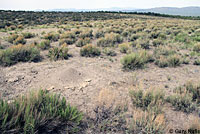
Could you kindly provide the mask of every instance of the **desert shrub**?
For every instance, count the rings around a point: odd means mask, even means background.
[[[85,39],[81,38],[77,41],[76,46],[79,47],[85,46],[85,45],[90,43],[90,38],[83,38]]]
[[[154,39],[152,42],[153,46],[156,47],[164,44],[163,41],[163,40],[158,39]]]
[[[158,58],[161,56],[159,55],[166,56],[172,55],[176,53],[177,52],[172,49],[172,48],[164,46],[160,46],[154,50],[154,55],[157,59]]]
[[[187,34],[183,33],[179,33],[179,34],[175,36],[175,41],[179,42],[188,43],[190,42],[190,40]]]
[[[137,107],[142,109],[143,110],[148,110],[152,111],[157,114],[161,113],[162,112],[161,105],[165,104],[164,103],[164,96],[163,92],[159,91],[160,90],[152,91],[148,91],[144,92],[143,90],[131,90],[130,93],[130,95],[133,105]]]
[[[97,45],[103,47],[105,47],[114,46],[115,44],[123,42],[123,38],[118,34],[112,33],[108,34],[106,34],[104,38],[99,38],[97,41]]]
[[[57,133],[62,131],[62,130],[67,132],[68,133],[73,133],[78,131],[78,127],[80,122],[82,119],[82,115],[76,108],[71,106],[66,102],[65,98],[61,98],[60,95],[52,94],[45,90],[39,90],[38,92],[30,93],[30,95],[20,97],[13,102],[11,103],[7,103],[6,101],[0,100],[0,110],[1,108],[0,115],[0,131],[3,133],[20,133],[29,134],[52,133]]]
[[[8,36],[7,40],[9,43],[13,43],[18,37],[20,35],[14,34],[10,34],[12,35]]]
[[[0,65],[5,66],[10,66],[15,64],[19,62],[27,62],[31,61],[36,62],[40,60],[40,53],[38,49],[34,46],[29,45],[25,46],[24,46],[20,44],[19,45],[13,46],[4,50],[0,51]]]
[[[150,47],[150,43],[148,39],[146,38],[142,39],[144,38],[141,38],[136,41],[138,46],[141,48],[145,49],[149,49]]]
[[[141,113],[135,113],[135,114],[133,118],[132,123],[129,129],[129,133],[140,134],[140,133],[143,134],[161,134],[165,133],[166,127],[166,123],[165,116],[163,114],[159,114],[157,115],[153,113],[143,112],[139,112]]]
[[[200,52],[200,43],[198,43],[194,45],[193,50],[193,51],[198,52]]]
[[[72,44],[73,44],[77,41],[75,33],[71,32],[72,31],[68,31],[64,33],[63,33],[60,38],[62,39],[59,41],[60,46],[61,45],[65,43],[69,45]]]
[[[111,49],[107,48],[106,47],[103,51],[103,53],[107,55],[108,56],[116,56],[117,55],[115,51]]]
[[[123,33],[122,31],[122,36],[124,37],[128,37],[129,34],[128,31],[124,31]]]
[[[196,65],[200,65],[200,59],[198,58],[196,59],[195,59],[193,64]]]
[[[91,38],[92,40],[93,34],[93,30],[86,30],[82,32],[79,37],[84,39],[84,38],[88,37],[86,38]]]
[[[50,60],[57,61],[55,60],[64,59],[68,59],[69,57],[68,49],[66,45],[62,45],[61,47],[54,47],[49,49],[48,58],[49,56]]]
[[[124,69],[134,70],[135,69],[139,68],[143,68],[146,63],[152,60],[152,56],[145,51],[139,51],[141,52],[133,53],[129,54],[123,57],[121,61],[122,64]]]
[[[99,38],[104,37],[104,33],[105,35],[104,31],[100,30],[96,31],[94,34],[95,38]]]
[[[174,55],[170,55],[167,59],[168,63],[168,66],[173,67],[180,66],[178,65],[182,64],[182,60],[181,57],[175,54]]]
[[[99,56],[101,53],[100,49],[95,46],[91,44],[88,44],[84,46],[83,47],[80,51],[80,55],[86,57],[92,57]]]
[[[129,38],[130,41],[134,41],[138,39],[139,37],[139,35],[137,34],[132,34]]]
[[[156,59],[155,64],[162,68],[165,67],[169,67],[167,66],[171,67],[175,67],[180,65],[181,63],[182,65],[182,61],[181,57],[175,54],[174,55],[170,55],[166,57],[164,56],[160,56],[160,57]]]
[[[26,44],[26,41],[23,36],[22,37],[21,35],[17,37],[13,42],[13,43],[17,45],[18,44]]]
[[[178,94],[182,94],[186,92],[186,93],[191,94],[192,98],[192,101],[197,102],[195,103],[200,104],[200,84],[192,82],[187,82],[187,83],[182,86],[181,86],[176,89],[175,88],[175,92],[180,93]]]
[[[167,97],[166,101],[172,104],[172,106],[176,109],[174,110],[180,111],[187,112],[185,113],[190,113],[196,110],[196,105],[197,104],[193,103],[191,95],[190,95],[186,93],[182,94],[178,94],[172,95],[168,97]]]
[[[128,129],[126,125],[127,125],[127,123],[125,119],[124,113],[126,112],[126,109],[121,107],[115,107],[115,108],[111,106],[109,107],[107,107],[103,105],[99,105],[95,107],[94,112],[95,116],[93,118],[89,118],[88,123],[90,126],[89,127],[92,133],[122,133],[120,132],[124,133]]]
[[[46,34],[46,36],[45,34],[43,38],[47,40],[54,41],[59,41],[57,40],[61,37],[59,36],[61,35],[51,32],[49,33]]]
[[[38,45],[37,43],[37,47],[43,50],[49,49],[50,47],[50,40],[43,40],[45,41],[41,41]]]
[[[22,33],[23,37],[26,39],[32,38],[36,36],[35,35],[34,33],[26,32],[27,33]]]
[[[127,53],[130,49],[130,43],[123,43],[118,45],[119,48],[121,53]]]
[[[159,36],[160,32],[158,31],[152,31],[150,35],[150,38],[153,39],[157,39]]]
[[[162,68],[167,67],[168,67],[168,61],[166,57],[162,56],[159,57],[159,58],[155,60],[155,64],[160,67]]]

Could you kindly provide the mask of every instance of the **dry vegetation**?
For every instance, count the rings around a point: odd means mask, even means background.
[[[109,13],[105,20],[103,17],[99,20],[87,19],[83,21],[61,20],[63,23],[57,23],[38,25],[31,26],[27,24],[22,27],[20,24],[16,26],[10,25],[1,29],[0,36],[0,113],[0,133],[6,134],[11,133],[15,134],[22,133],[30,134],[41,133],[92,133],[97,134],[102,133],[116,133],[123,134],[128,133],[161,134],[168,133],[169,129],[183,129],[190,128],[200,130],[200,83],[198,83],[200,73],[200,22],[196,20],[189,20],[139,15],[121,15],[122,18],[117,18],[115,14]],[[39,88],[51,90],[50,91],[42,90],[36,93],[20,98],[20,95],[30,91],[28,89],[33,90]],[[66,104],[65,98],[74,105],[76,105],[79,110]],[[63,100],[57,95],[53,95],[48,92],[54,92],[63,96]],[[191,79],[193,82],[186,82]]]

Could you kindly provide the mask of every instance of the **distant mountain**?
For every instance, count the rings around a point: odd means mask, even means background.
[[[163,14],[175,15],[188,16],[200,16],[200,7],[185,7],[181,8],[171,7],[162,7],[147,9],[138,9],[129,7],[123,8],[115,7],[111,7],[113,8],[106,8],[90,9],[77,9],[73,8],[67,9],[51,9],[46,11],[56,11],[67,12],[71,11],[73,12],[77,12],[84,11],[82,12],[93,11],[113,11],[130,12],[151,12]],[[41,10],[36,10],[39,11],[43,11]]]
[[[104,8],[90,9],[77,9],[73,8],[65,9],[50,9],[46,11],[54,11],[67,12],[72,11],[73,12],[77,12],[84,11],[82,12],[91,11],[133,11],[134,9],[134,11],[138,9],[134,8],[128,7],[125,8],[114,7],[110,8]],[[40,11],[42,10],[38,10],[36,11]]]
[[[138,12],[151,12],[163,14],[175,15],[188,16],[200,16],[200,7],[185,7],[181,8],[169,7],[157,7],[159,8],[144,9],[135,10]]]

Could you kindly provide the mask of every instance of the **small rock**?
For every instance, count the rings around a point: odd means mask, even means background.
[[[9,79],[6,81],[12,83],[15,82],[16,82],[20,79],[18,77],[14,77]]]
[[[86,79],[85,82],[91,82],[93,80],[89,79]]]
[[[51,90],[55,89],[54,85],[53,87],[52,85],[51,87],[46,90]]]

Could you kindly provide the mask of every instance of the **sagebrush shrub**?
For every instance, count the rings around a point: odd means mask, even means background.
[[[130,43],[123,43],[118,45],[119,48],[121,53],[127,53],[130,49]]]
[[[161,113],[162,112],[161,105],[165,104],[164,103],[164,93],[158,90],[154,91],[146,91],[146,92],[142,90],[131,90],[130,93],[130,95],[133,105],[137,107],[142,109],[143,110],[149,110],[155,112],[157,114]]]
[[[0,51],[0,65],[4,66],[8,66],[13,65],[19,62],[27,62],[31,61],[36,62],[40,60],[41,59],[40,52],[35,46],[29,45],[24,46],[20,44],[19,45],[13,46],[4,50]]]
[[[71,106],[66,102],[65,98],[61,98],[60,95],[52,94],[45,90],[39,90],[38,93],[36,92],[29,94],[31,95],[20,97],[22,98],[15,99],[15,101],[11,103],[7,103],[6,101],[0,100],[0,132],[5,134],[10,133],[19,133],[30,134],[51,133],[55,133],[59,131],[65,130],[68,133],[73,133],[78,131],[78,127],[82,119],[82,115],[76,108]]]
[[[194,45],[193,50],[193,51],[198,52],[200,52],[200,43],[198,43]]]
[[[61,37],[59,36],[61,35],[51,32],[45,35],[44,36],[43,38],[47,40],[54,41],[59,41],[57,40]]]
[[[69,55],[68,50],[69,50],[67,46],[65,45],[64,45],[60,47],[54,47],[49,49],[49,51],[48,55],[50,59],[50,60],[54,60],[55,61],[61,59],[68,59],[69,57]]]
[[[77,41],[76,46],[79,47],[85,46],[85,45],[90,43],[90,38],[83,38],[85,39],[81,38]]]
[[[169,96],[166,100],[167,100],[167,102],[171,103],[173,107],[175,107],[176,110],[181,111],[188,113],[190,113],[196,110],[196,105],[197,104],[193,103],[191,95],[190,95],[186,93],[182,94],[177,94]]]
[[[36,36],[35,35],[34,33],[26,32],[21,34],[24,35],[22,36],[26,39],[32,38]]]
[[[95,46],[91,44],[86,44],[88,45],[83,46],[81,50],[80,51],[80,55],[86,57],[92,57],[99,56],[101,53],[100,49]]]
[[[37,47],[43,50],[49,49],[50,47],[50,40],[43,40],[45,41],[41,41],[38,45],[37,43]]]
[[[106,47],[103,51],[103,53],[107,55],[108,56],[116,56],[117,54],[114,50],[107,48]]]
[[[152,56],[145,51],[139,51],[141,52],[133,53],[129,54],[123,57],[121,61],[122,64],[124,69],[134,70],[135,69],[139,68],[143,68],[145,64],[152,60]]]
[[[114,33],[109,33],[111,34],[106,34],[105,37],[99,38],[97,41],[97,45],[103,47],[108,47],[116,45],[115,44],[123,42],[123,38],[118,34]]]

